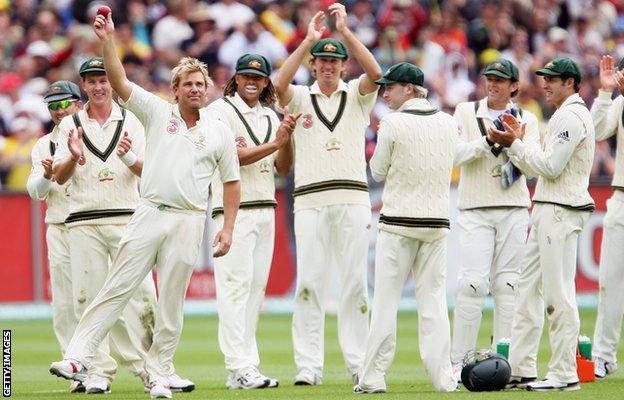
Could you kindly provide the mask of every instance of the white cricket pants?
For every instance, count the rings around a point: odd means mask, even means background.
[[[145,358],[152,341],[153,315],[156,300],[153,280],[149,277],[143,281],[140,289],[135,295],[116,322],[107,339],[103,340],[102,345],[95,349],[95,355],[88,376],[98,376],[113,381],[118,363],[108,353],[114,354],[136,375],[145,378]],[[77,318],[80,319],[88,305],[95,299],[110,272],[110,261],[116,256],[125,225],[86,225],[70,227],[69,230],[74,306]]]
[[[601,358],[609,362],[617,363],[617,347],[620,340],[622,329],[622,321],[624,313],[624,192],[620,190],[615,190],[612,198],[607,201],[607,211],[603,224],[604,228],[603,233],[599,274],[599,299],[597,319],[594,333],[593,356]]]
[[[524,377],[537,377],[537,353],[544,323],[544,309],[549,322],[549,337],[552,354],[549,363],[546,378],[565,383],[578,382],[575,353],[580,324],[575,291],[575,278],[577,263],[577,250],[579,234],[587,222],[589,212],[571,210],[556,205],[536,203],[533,209],[531,220],[531,227],[520,276],[516,285],[516,309],[513,322],[509,359],[512,369],[512,375]]]
[[[229,251],[225,256],[214,259],[214,267],[219,323],[218,337],[221,350],[225,357],[225,366],[231,373],[249,367],[258,367],[260,363],[256,341],[256,330],[271,265],[274,245],[275,227],[275,208],[259,208],[257,209],[240,209],[237,215],[234,228],[232,244]],[[214,218],[215,232],[223,228],[223,215],[219,215]]]
[[[119,251],[112,265],[111,270],[101,290],[85,311],[78,325],[65,357],[80,360],[88,368],[92,365],[93,355],[115,323],[132,297],[141,291],[141,287],[147,279],[151,279],[152,266],[157,265],[159,299],[154,312],[153,342],[147,355],[146,368],[150,380],[160,380],[166,382],[169,375],[174,372],[172,361],[181,334],[183,322],[183,304],[187,287],[198,256],[206,217],[204,213],[192,213],[176,211],[169,209],[159,210],[155,206],[145,203],[140,203],[127,226],[119,245]]]
[[[369,320],[368,311],[367,277],[366,273],[371,215],[370,207],[351,204],[347,205],[334,205],[297,211],[295,215],[295,228],[297,252],[297,271],[295,301],[292,326],[292,333],[296,367],[299,372],[307,370],[322,379],[324,358],[325,286],[325,277],[331,265],[337,267],[341,288],[337,317],[339,342],[347,368],[350,374],[358,373],[362,366]]]
[[[458,289],[454,313],[451,358],[453,363],[461,362],[468,352],[475,350],[483,308],[487,294],[493,294],[494,303],[493,346],[502,338],[510,338],[514,309],[514,288],[518,277],[527,236],[529,221],[529,214],[526,208],[488,209],[460,210],[457,221],[460,232],[460,264],[458,274]]]
[[[76,327],[78,320],[74,311],[74,301],[72,295],[72,276],[70,260],[69,233],[64,223],[59,224],[47,224],[46,239],[52,296],[53,324],[53,328],[61,349],[63,356]]]
[[[434,387],[440,391],[455,391],[457,384],[453,376],[450,358],[450,327],[446,297],[446,236],[436,240],[429,242],[380,230],[377,238],[375,268],[375,283],[372,316],[363,370],[359,383],[364,388],[386,388],[385,374],[393,362],[396,346],[396,329],[397,313],[402,291],[410,270],[413,274],[416,298],[418,306],[419,351],[429,377]]]

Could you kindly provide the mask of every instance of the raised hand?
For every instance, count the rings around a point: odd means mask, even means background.
[[[280,147],[286,144],[290,138],[293,132],[296,127],[297,121],[300,117],[301,113],[295,114],[297,115],[290,114],[288,107],[287,106],[283,108],[284,113],[284,117],[276,133],[276,142],[279,143]]]
[[[102,14],[97,14],[94,20],[93,26],[96,34],[100,40],[106,39],[109,35],[113,33],[115,29],[112,17],[112,12],[109,12],[105,18]]]
[[[52,166],[53,162],[53,158],[46,158],[42,160],[41,161],[41,165],[43,166],[44,170],[43,177],[48,180],[51,180],[53,176]]]
[[[606,55],[601,58],[600,63],[600,89],[605,91],[612,92],[618,85],[616,74],[614,58],[610,55]]]
[[[67,142],[68,148],[71,154],[72,161],[77,161],[84,160],[84,147],[82,137],[83,139],[83,130],[81,126],[76,129],[70,129]]]
[[[128,136],[128,132],[126,131],[123,136],[119,141],[116,149],[116,153],[118,157],[121,157],[130,151],[130,150],[132,146],[132,139]]]
[[[330,15],[334,16],[335,20],[336,30],[341,33],[348,29],[347,20],[347,14],[346,9],[344,5],[339,3],[332,3],[328,8]]]
[[[308,30],[307,32],[306,39],[316,42],[322,38],[322,36],[326,29],[324,23],[326,16],[323,11],[318,11],[314,16],[310,22],[308,26]]]

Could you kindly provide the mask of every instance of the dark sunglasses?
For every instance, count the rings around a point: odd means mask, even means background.
[[[66,99],[67,100],[62,100],[48,103],[48,109],[54,111],[60,109],[64,109],[69,108],[72,104],[76,102],[76,100],[72,100]]]

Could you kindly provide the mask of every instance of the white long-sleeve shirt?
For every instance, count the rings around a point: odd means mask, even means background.
[[[612,93],[600,90],[598,96],[595,100],[592,106],[591,113],[595,129],[596,141],[601,141],[617,134],[617,139],[615,165],[615,170],[612,182],[613,187],[624,188],[624,128],[623,124],[624,108],[624,97],[620,94],[616,99],[612,100]]]
[[[64,222],[68,215],[69,211],[69,192],[68,194],[69,181],[62,185],[56,183],[43,177],[44,171],[41,161],[47,158],[53,158],[54,156],[52,149],[56,149],[57,145],[59,131],[56,125],[52,132],[38,139],[31,153],[32,169],[27,182],[27,189],[31,198],[35,200],[46,201],[47,207],[45,222],[48,224],[60,224]]]
[[[375,181],[386,181],[382,197],[383,205],[380,218],[380,229],[390,232],[424,240],[434,240],[445,235],[449,224],[449,191],[454,152],[457,141],[457,126],[453,118],[447,114],[434,109],[426,99],[409,99],[398,109],[381,120],[378,135],[377,147],[370,161],[370,168]]]
[[[575,93],[567,98],[551,117],[542,147],[516,139],[509,148],[508,154],[515,165],[523,170],[539,176],[533,199],[534,202],[543,202],[556,204],[580,210],[594,210],[594,202],[588,191],[589,179],[594,155],[595,141],[594,125],[589,111],[579,95]]]

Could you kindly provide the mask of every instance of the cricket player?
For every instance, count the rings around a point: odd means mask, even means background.
[[[121,109],[112,99],[112,90],[107,78],[101,57],[94,57],[84,62],[80,67],[81,85],[88,98],[85,108],[62,120],[58,127],[60,139],[53,165],[56,179],[59,184],[69,183],[69,213],[65,221],[68,231],[70,247],[73,306],[78,319],[100,290],[109,271],[109,259],[115,258],[122,234],[139,200],[138,187],[138,176],[141,170],[144,141],[144,128],[132,113]],[[147,278],[110,335],[110,351],[118,355],[134,374],[146,381],[145,362],[146,352],[152,340],[153,312],[156,299],[153,280]],[[95,355],[86,384],[86,393],[108,393],[118,365],[109,354],[109,340],[105,339],[100,348],[94,348]],[[131,155],[135,162],[127,163]],[[133,147],[126,152],[129,142]]]
[[[275,171],[282,175],[288,174],[292,166],[294,151],[291,135],[297,120],[287,116],[281,126],[276,113],[270,108],[276,100],[275,90],[270,79],[271,65],[264,56],[257,54],[245,54],[237,60],[235,74],[226,84],[223,97],[210,104],[207,110],[231,129],[237,144],[242,189],[240,206],[234,227],[232,245],[227,255],[214,259],[214,267],[219,319],[219,345],[225,357],[225,365],[229,373],[226,385],[228,389],[278,387],[278,380],[262,375],[258,369],[260,361],[255,337],[260,309],[263,301],[272,259],[275,235]],[[223,227],[223,186],[217,170],[212,179],[213,207],[212,215],[217,229]]]
[[[374,393],[386,391],[385,374],[392,363],[396,346],[396,318],[401,293],[409,273],[413,272],[418,309],[419,347],[423,362],[433,385],[439,391],[454,391],[457,387],[450,361],[450,330],[446,298],[446,238],[449,227],[449,194],[454,153],[458,138],[457,125],[451,116],[433,107],[426,99],[427,91],[424,87],[424,75],[419,68],[409,63],[400,63],[391,67],[376,83],[383,87],[383,98],[395,112],[381,119],[376,150],[370,162],[372,178],[379,182],[385,180],[376,249],[375,272],[375,289],[371,323],[363,369],[359,382],[354,388],[355,393]]]
[[[129,110],[135,113],[146,129],[146,151],[141,180],[141,200],[126,229],[110,272],[102,289],[81,318],[63,361],[52,363],[50,371],[55,375],[70,379],[77,373],[90,369],[94,351],[112,327],[133,295],[151,272],[153,265],[157,266],[159,299],[153,315],[155,320],[153,340],[147,356],[146,366],[150,381],[149,388],[151,398],[168,398],[172,397],[170,376],[176,372],[172,370],[172,361],[182,330],[184,297],[198,256],[203,234],[210,182],[214,171],[218,168],[223,182],[224,226],[216,235],[213,245],[218,247],[214,255],[220,257],[227,253],[231,244],[232,232],[240,197],[239,167],[233,135],[229,128],[215,119],[208,118],[202,109],[206,104],[206,89],[211,82],[205,65],[192,58],[183,58],[172,72],[172,88],[176,102],[172,104],[130,82],[116,53],[113,36],[114,26],[111,12],[106,19],[100,15],[96,16],[94,28],[103,45],[105,67],[112,87]]]
[[[53,328],[61,349],[61,353],[64,354],[78,321],[77,317],[74,311],[74,301],[72,295],[72,288],[69,239],[68,230],[64,223],[69,211],[69,184],[57,185],[52,170],[52,165],[54,156],[58,147],[59,133],[58,125],[64,117],[73,114],[82,108],[81,93],[79,87],[73,82],[62,80],[54,82],[50,85],[44,95],[44,101],[47,105],[54,127],[52,131],[38,140],[31,152],[32,168],[27,184],[27,190],[33,200],[46,201],[47,208],[45,218],[46,228],[46,243],[48,251],[48,261],[52,294]],[[70,386],[70,393],[85,391],[85,386],[81,381],[75,380]]]
[[[569,58],[556,58],[537,71],[543,78],[542,86],[547,102],[557,109],[551,118],[541,146],[523,141],[527,127],[508,113],[502,118],[506,131],[489,128],[490,139],[508,148],[508,154],[514,164],[538,178],[533,200],[534,206],[531,218],[531,226],[520,276],[516,285],[516,299],[509,358],[512,369],[512,376],[509,386],[523,386],[532,391],[570,391],[580,389],[575,356],[580,323],[575,294],[575,283],[578,237],[594,207],[594,203],[588,192],[589,177],[593,161],[595,142],[594,126],[588,109],[578,93],[581,76],[578,64]],[[537,381],[537,353],[544,320],[544,310],[549,322],[549,335],[552,353],[545,380]]]
[[[348,28],[345,6],[334,2],[327,10],[335,19],[336,29],[347,45],[333,38],[320,39],[325,31],[325,12],[319,11],[309,23],[307,35],[299,46],[286,60],[280,69],[274,82],[280,105],[287,106],[292,113],[303,113],[294,133],[295,151],[295,176],[294,203],[297,256],[297,281],[292,329],[296,368],[295,385],[316,385],[322,383],[324,352],[324,279],[330,266],[334,265],[338,270],[341,288],[338,310],[338,336],[347,369],[355,383],[364,358],[365,334],[368,328],[368,302],[366,274],[371,208],[367,184],[365,153],[365,133],[377,95],[375,80],[381,78],[381,70],[373,56]],[[316,80],[312,86],[297,86],[290,84],[297,69],[311,53],[311,67]],[[345,73],[348,55],[347,48],[365,73],[358,78],[345,83],[340,77]]]
[[[505,150],[487,139],[487,130],[500,115],[506,112],[516,112],[520,120],[527,124],[525,141],[539,145],[539,134],[537,118],[530,112],[520,109],[512,100],[519,88],[519,75],[517,67],[509,60],[499,59],[488,65],[483,72],[486,80],[487,97],[475,102],[465,102],[457,105],[454,115],[460,129],[460,139],[455,158],[455,166],[460,167],[459,193],[457,222],[460,230],[460,263],[458,275],[458,287],[454,315],[451,357],[456,376],[460,375],[464,357],[469,352],[475,350],[485,298],[488,294],[492,294],[494,301],[493,345],[503,338],[510,338],[514,307],[514,289],[519,272],[529,221],[528,210],[530,199],[525,176],[521,175],[518,181],[507,188],[501,184],[502,172],[509,159]]]
[[[597,141],[604,140],[617,134],[616,159],[616,167],[612,184],[614,191],[612,196],[607,202],[607,211],[604,221],[604,229],[602,241],[599,275],[599,304],[592,351],[595,365],[595,375],[597,379],[602,379],[617,370],[617,347],[620,340],[624,310],[624,267],[622,263],[624,259],[624,208],[624,129],[622,117],[624,113],[624,98],[620,93],[624,93],[624,76],[621,71],[624,65],[622,60],[615,69],[613,57],[607,55],[602,57],[600,64],[600,81],[601,85],[598,96],[592,106],[591,113],[594,123]],[[620,94],[612,100],[612,93],[615,88],[619,88]]]

